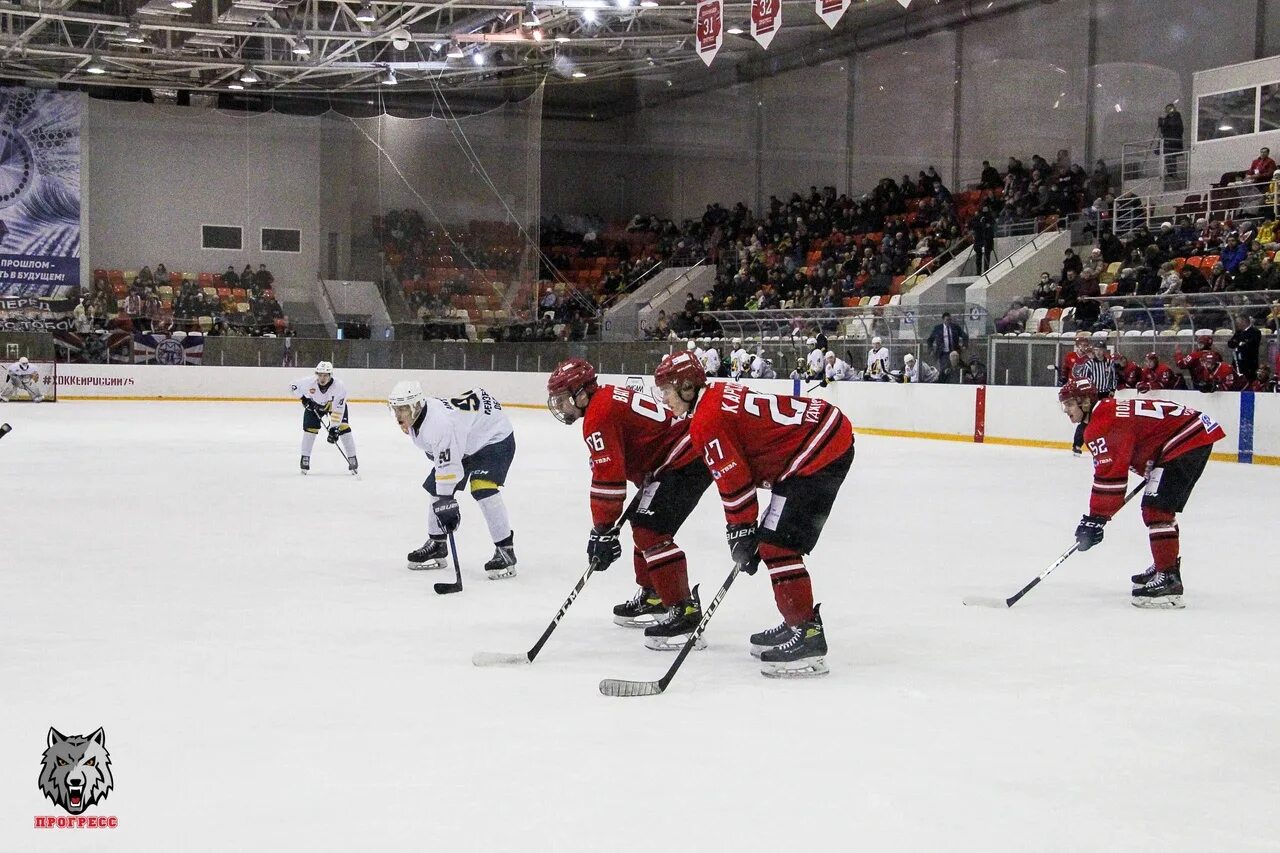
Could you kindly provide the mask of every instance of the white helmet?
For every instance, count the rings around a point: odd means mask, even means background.
[[[18,363],[19,365],[24,367],[28,365],[29,361],[27,357],[24,356],[19,358]]]
[[[880,336],[876,336],[872,338],[872,342],[873,346],[878,347],[882,346],[882,340]]]
[[[908,365],[912,363],[916,360],[914,355],[908,352],[904,357],[904,363]]]
[[[695,339],[690,339],[687,343],[687,349],[691,351],[697,348],[697,343]]]
[[[732,344],[736,347],[741,346],[742,342],[741,338],[736,337],[732,339]]]
[[[393,409],[403,406],[416,407],[422,404],[425,399],[425,395],[419,382],[408,380],[397,382],[388,396],[387,405]]]
[[[327,361],[321,361],[316,366],[314,372],[317,374],[327,374],[331,375],[333,372],[333,366],[331,362]]]
[[[825,359],[835,359],[836,355],[833,351],[829,350],[825,352]]]
[[[817,342],[817,338],[811,337],[806,340],[807,345],[816,346]]]

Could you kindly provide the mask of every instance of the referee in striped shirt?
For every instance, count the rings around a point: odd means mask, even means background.
[[[1073,379],[1088,379],[1097,390],[1099,399],[1113,396],[1118,384],[1118,373],[1105,342],[1098,342],[1092,347],[1091,356],[1088,360],[1076,364],[1072,369]],[[1086,422],[1082,420],[1077,426],[1073,440],[1072,448],[1074,455],[1081,455]]]

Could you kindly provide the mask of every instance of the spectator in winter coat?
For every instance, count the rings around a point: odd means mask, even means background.
[[[1065,279],[1068,272],[1073,271],[1078,275],[1083,271],[1083,262],[1074,252],[1072,248],[1067,248],[1064,253],[1064,258],[1062,266],[1062,273],[1059,280]]]
[[[996,331],[1001,333],[1020,332],[1024,330],[1027,321],[1032,311],[1019,300],[1015,300],[1003,316],[995,322]]]
[[[1057,283],[1053,281],[1048,272],[1042,272],[1038,283],[1033,294],[1035,305],[1039,308],[1053,308],[1056,303]]]
[[[1234,275],[1248,254],[1248,249],[1234,233],[1228,237],[1227,244],[1220,252],[1220,262],[1226,272]]]
[[[1069,269],[1066,273],[1058,288],[1055,302],[1056,306],[1063,309],[1076,306],[1078,300],[1080,283],[1077,272],[1073,269]]]
[[[1276,162],[1270,156],[1269,148],[1263,146],[1258,157],[1253,160],[1247,173],[1246,178],[1256,183],[1264,183],[1270,181],[1277,168]]]

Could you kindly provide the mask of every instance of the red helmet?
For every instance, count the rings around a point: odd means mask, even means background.
[[[655,384],[659,387],[672,385],[678,388],[688,385],[694,388],[701,388],[706,386],[705,371],[693,353],[685,352],[665,355],[654,374]]]
[[[1088,400],[1096,403],[1099,394],[1092,382],[1086,378],[1077,378],[1068,381],[1060,388],[1058,396],[1060,403],[1064,403],[1070,400]]]
[[[574,402],[578,394],[583,391],[592,394],[598,389],[596,370],[587,360],[575,356],[559,364],[549,377],[547,382],[548,394],[547,407],[555,417],[563,423],[570,424],[582,416],[583,410]]]
[[[550,395],[568,394],[574,397],[579,390],[595,391],[598,387],[596,370],[586,359],[574,357],[561,362],[548,377],[547,390]]]
[[[1203,348],[1208,349],[1212,347],[1213,343],[1213,337],[1210,335],[1202,335],[1197,338],[1197,343]]]
[[[1159,355],[1155,352],[1150,352],[1145,356],[1146,362],[1153,362],[1157,364],[1159,363]]]

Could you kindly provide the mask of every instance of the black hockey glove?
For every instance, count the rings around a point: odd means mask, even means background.
[[[1076,538],[1079,551],[1086,551],[1102,541],[1104,533],[1104,529],[1107,519],[1100,516],[1086,514],[1082,518],[1076,530]]]
[[[300,401],[305,409],[319,416],[324,415],[323,407],[310,398],[308,397],[300,397]]]
[[[337,426],[329,426],[327,436],[327,441],[332,444],[337,444],[340,436],[340,428]]]
[[[440,497],[433,503],[433,511],[438,522],[446,533],[452,533],[457,529],[460,523],[460,510],[457,501],[452,497]]]
[[[757,525],[754,521],[746,524],[727,524],[727,539],[731,552],[732,559],[741,571],[749,575],[754,575],[758,568],[760,559],[758,551]]]
[[[589,559],[595,561],[595,571],[605,571],[610,565],[621,557],[622,549],[621,543],[618,537],[618,532],[614,527],[606,525],[599,525],[592,528],[587,545],[587,552]]]

